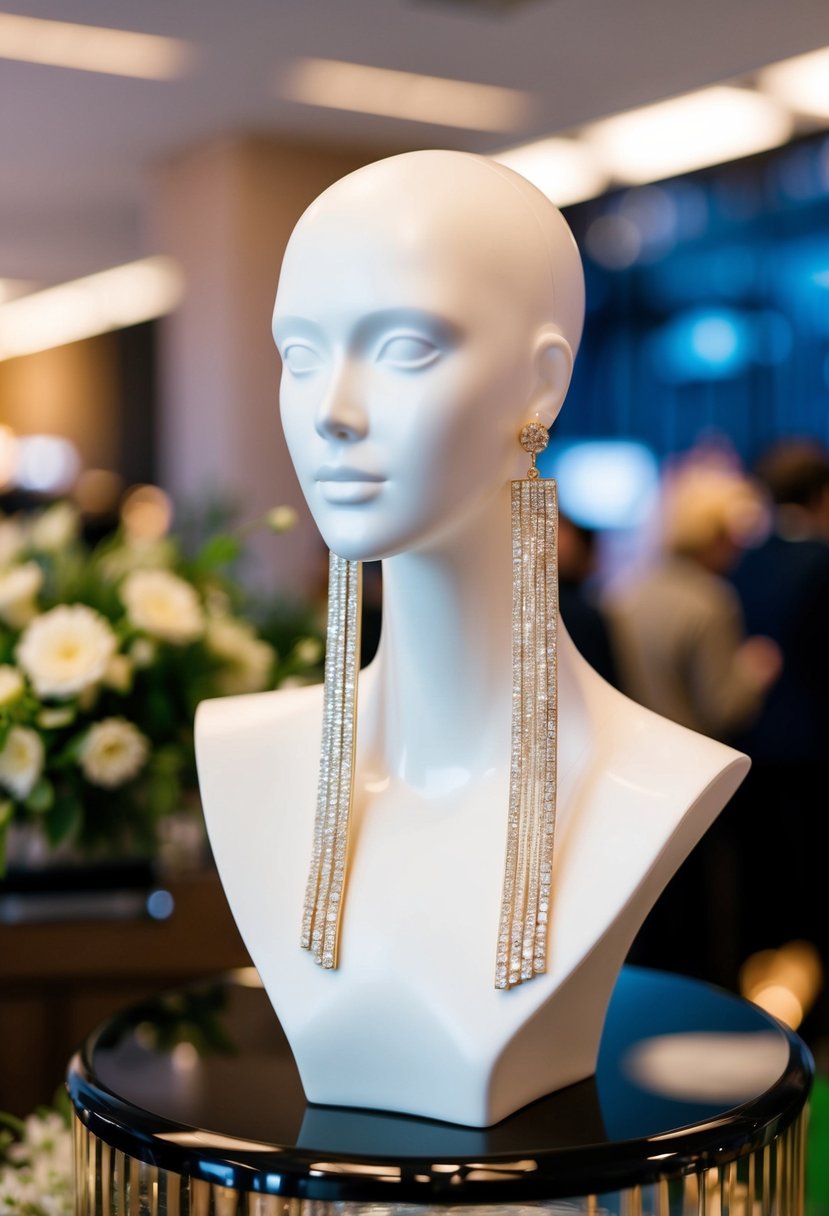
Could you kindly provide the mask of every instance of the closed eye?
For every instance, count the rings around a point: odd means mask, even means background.
[[[281,356],[284,364],[293,375],[301,375],[310,373],[318,369],[321,365],[321,356],[313,347],[301,342],[291,341],[282,348]]]
[[[384,342],[377,355],[377,362],[403,369],[420,369],[428,366],[441,356],[442,351],[433,342],[421,336],[400,333],[389,338]]]

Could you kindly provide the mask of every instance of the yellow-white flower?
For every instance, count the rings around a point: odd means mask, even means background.
[[[132,571],[140,569],[155,569],[169,567],[175,559],[176,551],[174,544],[167,538],[155,539],[131,538],[111,551],[101,559],[100,567],[103,577],[112,582],[116,582]]]
[[[156,643],[147,638],[138,637],[130,644],[128,657],[135,669],[142,669],[150,667],[155,663],[158,656],[158,648]]]
[[[136,570],[127,576],[120,588],[120,594],[132,623],[137,628],[162,640],[181,645],[191,642],[200,637],[204,629],[203,613],[195,589],[183,579],[166,570]]]
[[[76,709],[71,706],[44,708],[39,711],[36,721],[39,727],[46,730],[59,729],[71,724],[76,716]]]
[[[42,773],[45,756],[44,746],[40,736],[35,730],[15,725],[10,732],[0,756],[0,784],[17,799],[22,800],[28,796]]]
[[[47,508],[33,520],[29,532],[29,542],[33,549],[43,552],[56,553],[78,537],[80,530],[80,514],[69,502],[59,502]]]
[[[269,682],[275,658],[275,651],[268,643],[256,637],[252,628],[245,622],[229,617],[218,617],[209,621],[206,629],[205,640],[208,649],[226,665],[217,676],[217,685],[220,693],[233,694],[256,692],[265,689]]]
[[[267,526],[276,533],[284,533],[294,528],[299,518],[297,511],[289,505],[276,506],[267,512],[266,518]]]
[[[320,662],[324,653],[324,648],[322,642],[318,639],[310,637],[306,637],[296,643],[293,653],[295,658],[304,665],[312,666]]]
[[[125,694],[131,690],[133,681],[134,667],[133,662],[128,655],[116,654],[110,660],[104,673],[103,682],[107,687],[118,693]]]
[[[130,780],[137,775],[146,762],[150,751],[149,741],[134,724],[122,718],[113,717],[101,720],[90,728],[79,753],[80,765],[85,776],[90,783],[107,788],[115,788]]]
[[[14,666],[4,663],[0,668],[0,708],[8,705],[20,696],[24,688],[24,680],[20,671]]]
[[[60,699],[70,698],[94,686],[101,680],[116,649],[116,637],[107,620],[87,605],[74,604],[58,606],[33,620],[23,634],[15,655],[39,696]]]
[[[24,548],[26,541],[25,531],[16,518],[0,518],[0,570],[16,560]]]
[[[43,575],[41,568],[36,562],[30,561],[10,568],[0,574],[0,618],[8,625],[16,629],[23,628],[36,614],[36,597],[42,585]]]

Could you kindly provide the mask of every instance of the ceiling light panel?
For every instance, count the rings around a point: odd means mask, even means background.
[[[758,73],[757,82],[759,87],[801,114],[822,118],[829,118],[829,46],[770,66]]]
[[[608,184],[608,176],[590,147],[571,139],[550,138],[493,153],[492,158],[520,173],[545,194],[556,205],[561,207],[595,197],[603,191]]]
[[[35,18],[0,12],[0,58],[65,68],[154,80],[167,80],[183,76],[192,64],[195,52],[191,44],[171,38],[123,30]]]
[[[621,183],[642,184],[746,156],[781,145],[790,138],[794,125],[792,115],[773,99],[746,89],[728,86],[716,86],[611,117],[584,128],[581,134],[594,150],[611,176]]]
[[[504,131],[519,129],[531,115],[533,107],[531,96],[523,91],[326,59],[307,58],[296,61],[281,80],[279,90],[284,99],[318,106],[379,115],[419,122],[471,130]]]
[[[183,291],[182,275],[175,263],[165,257],[151,257],[22,297],[0,306],[0,360],[41,351],[153,319],[171,312],[180,301]]]

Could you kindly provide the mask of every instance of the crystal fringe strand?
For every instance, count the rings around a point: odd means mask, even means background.
[[[547,940],[556,804],[557,662],[556,641],[558,606],[557,567],[557,489],[553,479],[539,479],[533,468],[528,478],[511,482],[513,566],[512,654],[513,658],[512,738],[507,845],[497,953],[495,988],[508,989],[546,971]]]
[[[329,571],[329,593],[321,755],[312,858],[306,890],[301,933],[301,947],[311,951],[316,962],[326,969],[336,968],[353,792],[357,682],[359,670],[362,574],[361,562],[345,560],[331,552]]]

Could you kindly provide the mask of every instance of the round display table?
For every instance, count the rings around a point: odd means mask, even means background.
[[[803,1040],[756,1007],[707,984],[660,972],[626,966],[621,973],[608,1011],[597,1072],[589,1079],[540,1100],[491,1128],[479,1129],[372,1111],[307,1104],[290,1049],[255,972],[242,972],[161,995],[108,1021],[88,1038],[69,1064],[67,1081],[75,1115],[77,1216],[420,1216],[428,1208],[481,1209],[480,1216],[528,1216],[531,1212],[618,1213],[622,1216],[798,1216],[803,1211],[805,1122],[814,1067]]]

